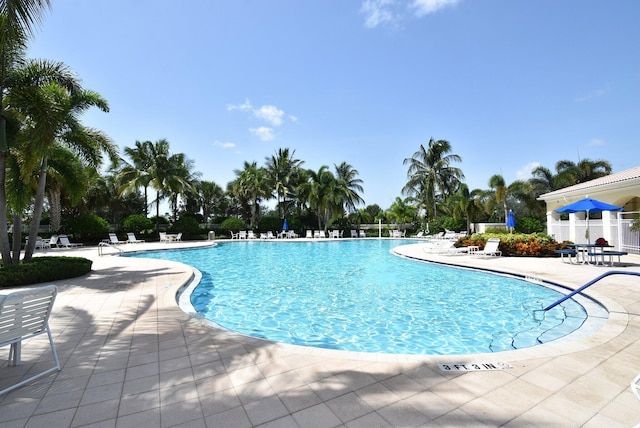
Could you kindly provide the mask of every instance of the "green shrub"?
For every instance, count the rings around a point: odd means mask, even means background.
[[[98,241],[98,242],[106,237],[109,231],[109,225],[106,220],[96,215],[90,214],[88,215],[82,215],[69,219],[67,225],[67,232],[71,234],[76,238],[83,242]]]
[[[88,259],[77,257],[62,257],[44,256],[42,257],[35,257],[28,263],[22,263],[0,268],[0,287],[13,287],[47,282],[76,277],[84,275],[91,271],[92,261]]]
[[[140,234],[147,230],[152,229],[154,225],[152,221],[144,215],[140,214],[133,214],[124,219],[122,224],[125,232],[131,232]]]
[[[259,220],[258,225],[258,231],[262,232],[271,231],[277,231],[282,230],[282,225],[283,227],[284,220],[276,216],[264,216]],[[289,229],[292,230],[294,228],[288,219]]]
[[[180,217],[171,227],[171,232],[182,233],[185,235],[192,236],[199,235],[202,231],[198,222],[195,218],[191,217]]]
[[[525,234],[517,233],[513,234],[495,233],[486,233],[482,234],[475,234],[469,237],[460,238],[455,246],[464,246],[475,245],[484,248],[486,241],[490,238],[500,238],[500,243],[499,248],[502,252],[502,256],[533,256],[537,257],[548,256],[556,256],[555,250],[563,247],[563,243],[557,243],[551,236],[541,233]]]
[[[516,223],[515,230],[521,233],[530,233],[545,232],[545,224],[537,218],[529,217],[523,217],[518,219]]]
[[[246,230],[246,226],[245,222],[241,219],[237,218],[227,218],[222,222],[219,229],[226,233],[231,232],[237,232],[241,230]]]

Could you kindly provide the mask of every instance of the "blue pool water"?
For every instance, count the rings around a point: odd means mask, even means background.
[[[230,242],[207,248],[140,253],[134,256],[174,260],[194,266],[203,273],[202,280],[191,295],[191,303],[202,316],[227,329],[247,335],[290,344],[363,352],[376,352],[398,354],[462,354],[501,351],[529,347],[565,336],[581,326],[587,316],[584,308],[572,299],[542,315],[533,312],[557,300],[561,294],[548,288],[511,277],[408,260],[389,254],[390,249],[407,241],[391,240],[344,240],[324,242],[278,242],[260,241]]]

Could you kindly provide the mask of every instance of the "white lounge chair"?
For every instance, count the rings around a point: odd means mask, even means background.
[[[318,230],[318,237],[321,238],[326,238],[326,235],[324,230],[320,230],[319,232]]]
[[[267,231],[266,236],[267,239],[275,239],[275,237],[272,231]]]
[[[254,239],[256,238],[253,230],[251,230],[247,232],[247,239]]]
[[[71,243],[68,238],[67,235],[59,235],[58,239],[59,239],[58,247],[73,248],[82,246],[82,244],[80,243]]]
[[[21,346],[23,340],[46,333],[48,337],[55,365],[50,368],[29,377],[1,390],[0,395],[10,391],[57,370],[61,369],[48,322],[58,289],[53,285],[46,286],[13,292],[0,297],[0,346],[10,345],[9,360],[9,366],[17,366],[21,364]],[[12,369],[4,368],[5,373]]]
[[[127,235],[128,238],[126,242],[129,243],[144,243],[145,241],[136,238],[135,233],[131,232],[128,232]]]
[[[247,237],[247,232],[245,231],[239,231],[238,239],[246,239]]]
[[[181,242],[182,241],[181,237],[182,239],[182,232],[179,233],[173,237],[173,240],[174,242],[179,241]]]
[[[313,238],[313,231],[311,230],[306,230],[306,233],[305,238]]]
[[[489,238],[483,250],[479,250],[471,252],[470,251],[470,255],[477,257],[490,257],[501,256],[501,251],[497,248],[499,247],[500,239],[496,238]]]
[[[58,235],[52,235],[49,240],[48,242],[50,247],[53,247],[54,245],[59,248]]]
[[[361,238],[365,238],[366,236],[366,235],[364,231],[365,230],[359,230],[359,237]]]
[[[350,237],[353,238],[357,238],[357,231],[352,229],[351,231],[350,229]]]
[[[109,243],[112,244],[118,245],[119,244],[124,244],[127,242],[125,241],[120,241],[115,233],[109,233]]]

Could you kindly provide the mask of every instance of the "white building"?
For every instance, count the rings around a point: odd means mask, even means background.
[[[562,215],[554,210],[587,197],[595,199],[611,204],[623,207],[623,211],[619,212],[606,211],[601,213],[591,213],[588,224],[590,237],[592,242],[601,236],[618,250],[634,253],[640,253],[640,232],[631,232],[630,228],[632,220],[640,214],[640,166],[631,169],[541,195],[538,199],[546,202],[547,214],[547,232],[555,238],[557,242],[570,241],[577,243],[586,243],[587,222],[585,213],[568,214],[568,220],[562,220]]]

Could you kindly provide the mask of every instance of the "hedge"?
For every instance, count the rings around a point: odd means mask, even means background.
[[[91,271],[92,261],[88,259],[77,257],[64,257],[44,256],[42,257],[35,257],[28,263],[22,263],[0,268],[0,287],[14,287],[47,282],[77,277],[87,274]]]

